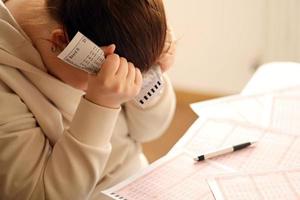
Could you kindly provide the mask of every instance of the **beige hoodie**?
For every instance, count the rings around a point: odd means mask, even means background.
[[[152,140],[160,136],[170,123],[175,107],[175,96],[169,80],[165,76],[166,86],[160,100],[154,105],[145,109],[140,109],[130,102],[125,104],[121,109],[111,109],[99,106],[88,101],[82,97],[84,93],[65,84],[47,73],[39,54],[32,45],[29,39],[11,15],[1,0],[0,2],[0,199],[20,199],[24,200],[33,199],[75,200],[80,199],[105,199],[101,194],[102,190],[128,177],[147,164],[146,160],[141,151],[140,143]],[[97,141],[98,145],[92,145]]]

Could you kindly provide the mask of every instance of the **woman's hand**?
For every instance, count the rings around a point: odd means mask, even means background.
[[[102,48],[107,56],[99,71],[97,75],[89,75],[88,82],[88,87],[85,98],[86,98],[96,104],[107,107],[112,108],[119,108],[121,104],[126,102],[134,98],[139,92],[141,88],[142,84],[142,75],[139,69],[122,57],[120,57],[116,54],[113,54],[116,46],[112,45],[105,48]]]
[[[162,72],[164,72],[166,71],[174,64],[176,51],[176,46],[175,37],[172,30],[169,27],[167,30],[165,43],[164,48],[162,54],[159,59],[158,62],[159,66],[160,65]]]

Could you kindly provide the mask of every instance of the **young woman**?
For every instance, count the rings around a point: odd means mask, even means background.
[[[0,0],[0,199],[55,199],[102,199],[101,190],[114,185],[148,164],[141,150],[140,143],[152,140],[160,136],[170,123],[175,107],[175,99],[173,90],[168,78],[164,75],[165,85],[161,94],[144,109],[139,108],[132,99],[138,94],[142,84],[142,73],[158,63],[165,72],[173,62],[174,56],[174,44],[167,26],[162,0],[5,0]],[[90,75],[59,60],[57,56],[74,36],[78,30],[102,48],[107,56],[97,75]]]

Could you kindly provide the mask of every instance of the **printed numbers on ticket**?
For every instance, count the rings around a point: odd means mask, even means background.
[[[68,45],[58,56],[61,59],[71,65],[75,67],[88,72],[88,73],[95,74],[98,72],[105,59],[104,53],[103,50],[82,34],[78,32]]]

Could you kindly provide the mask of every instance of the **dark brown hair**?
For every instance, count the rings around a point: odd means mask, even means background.
[[[69,38],[72,39],[78,30],[99,46],[105,46],[111,44],[116,44],[116,53],[126,58],[142,71],[147,71],[157,60],[161,54],[163,49],[166,36],[166,32],[167,26],[165,12],[162,0],[46,0],[46,5],[49,9],[49,15],[62,24]]]

